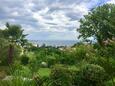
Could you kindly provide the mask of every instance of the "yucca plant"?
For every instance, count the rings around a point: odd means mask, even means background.
[[[12,64],[12,66],[9,66],[9,72],[8,70],[9,75],[8,73],[9,76],[7,76],[2,80],[0,80],[0,86],[36,86],[37,84],[35,80],[33,78],[32,80],[32,75],[30,69],[29,71],[28,67],[18,65],[16,66],[15,64],[15,68]]]
[[[0,81],[0,86],[36,86],[36,85],[35,81],[30,79],[19,77],[15,77],[10,80],[4,80]]]

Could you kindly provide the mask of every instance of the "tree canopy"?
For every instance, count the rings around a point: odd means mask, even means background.
[[[115,18],[115,5],[113,4],[106,4],[101,6],[100,6],[96,8],[95,8],[88,13],[88,15],[85,15],[84,18],[80,19],[80,28],[79,28],[76,30],[80,33],[79,38],[81,38],[86,39],[90,37],[94,37],[100,45],[103,45],[103,42],[109,39],[110,40],[115,37],[115,20],[114,22]]]
[[[15,43],[17,43],[21,45],[22,47],[26,44],[24,43],[27,43],[27,39],[25,38],[27,35],[28,34],[24,34],[24,30],[22,29],[20,25],[18,25],[6,23],[6,29],[0,31],[2,36],[6,39],[7,39]]]

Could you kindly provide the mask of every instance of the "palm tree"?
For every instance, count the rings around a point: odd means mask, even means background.
[[[8,63],[11,64],[13,59],[14,50],[14,46],[17,45],[19,45],[23,47],[26,45],[27,41],[27,39],[25,37],[28,35],[23,33],[25,31],[23,30],[22,30],[20,25],[17,25],[6,23],[6,28],[3,32],[5,38],[9,41],[9,45],[8,56]]]

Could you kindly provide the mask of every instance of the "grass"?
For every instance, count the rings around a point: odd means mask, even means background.
[[[80,70],[74,65],[73,66],[69,66],[67,67],[71,70]]]
[[[48,77],[50,75],[51,71],[51,69],[47,68],[40,68],[38,71],[39,75],[42,77],[47,76]]]
[[[51,69],[49,68],[41,68],[38,70],[38,74],[42,77],[46,76],[47,77],[50,75],[51,71]],[[76,68],[76,66],[68,66],[69,69],[76,70],[80,70]]]

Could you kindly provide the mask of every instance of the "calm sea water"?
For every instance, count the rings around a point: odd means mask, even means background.
[[[77,44],[77,40],[30,40],[31,43],[38,44],[40,46],[44,44],[48,46],[71,46],[75,44],[76,42]]]

